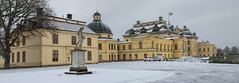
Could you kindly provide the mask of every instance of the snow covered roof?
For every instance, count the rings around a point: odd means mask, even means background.
[[[61,30],[70,31],[76,32],[81,28],[79,27],[84,27],[83,32],[84,33],[93,34],[97,34],[95,32],[88,28],[88,27],[77,24],[69,23],[65,22],[51,21],[50,23],[57,29]]]
[[[173,30],[173,28],[171,29],[169,28],[174,26],[170,25],[164,24],[159,24],[156,26],[159,26],[160,31],[162,31],[169,30],[169,31]],[[153,30],[153,27],[156,25],[151,25],[147,26],[144,26],[145,30],[146,28],[147,33],[150,32],[154,31]],[[141,30],[143,27],[133,27],[135,28],[131,28],[135,31],[135,34],[140,34]],[[132,30],[130,29],[127,31],[126,31],[125,35],[129,35],[130,34],[130,30]]]
[[[170,40],[175,39],[179,39],[181,37],[172,37],[170,38],[161,38],[164,39]]]
[[[117,40],[105,38],[98,38],[98,40],[108,40],[115,41]]]
[[[135,37],[132,38],[142,38],[151,37],[149,36],[139,36]]]
[[[124,42],[118,42],[118,44],[130,43],[132,43],[132,41],[128,41]]]

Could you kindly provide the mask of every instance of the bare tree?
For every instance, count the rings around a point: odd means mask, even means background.
[[[238,50],[239,48],[235,46],[234,45],[231,49],[231,53],[229,54],[234,55],[238,55]]]
[[[217,51],[218,56],[223,56],[223,50],[220,48],[218,48]]]
[[[49,8],[47,0],[0,0],[0,43],[1,49],[3,52],[3,56],[5,59],[5,63],[4,68],[9,68],[10,58],[11,46],[13,46],[17,39],[23,35],[22,33],[24,32],[28,32],[33,33],[32,31],[35,31],[40,28],[45,28],[42,26],[46,26],[44,24],[48,25],[47,24],[44,19],[42,19],[43,12],[39,11],[37,12],[37,10],[42,10],[42,8],[46,9],[45,11],[49,12],[43,14],[51,14],[51,9]],[[39,14],[37,16],[36,12],[37,13]]]
[[[227,55],[230,54],[230,48],[227,46],[226,46],[223,51],[227,53]]]

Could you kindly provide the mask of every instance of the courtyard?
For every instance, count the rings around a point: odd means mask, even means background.
[[[129,62],[114,62],[108,63],[90,64],[86,65],[88,68],[88,70],[93,72],[93,74],[85,75],[67,75],[63,73],[69,70],[70,65],[68,66],[43,67],[33,68],[10,69],[8,70],[0,70],[0,83],[51,83],[49,82],[58,83],[68,83],[72,82],[89,83],[147,83],[186,83],[235,83],[239,81],[238,76],[239,78],[239,65],[235,64],[212,64],[206,63],[184,62],[157,62],[159,61],[154,62],[132,61],[133,62],[127,61]]]

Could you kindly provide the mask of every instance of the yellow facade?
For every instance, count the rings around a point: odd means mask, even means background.
[[[216,48],[214,44],[206,45],[201,45],[200,42],[198,44],[198,38],[195,33],[191,33],[189,29],[185,25],[183,29],[179,29],[176,25],[175,29],[174,26],[163,23],[164,21],[160,20],[163,22],[161,23],[153,23],[158,21],[148,22],[140,24],[137,22],[132,29],[128,30],[124,36],[123,34],[124,40],[125,41],[118,42],[118,46],[119,48],[118,53],[120,57],[120,60],[141,60],[145,58],[143,57],[153,57],[157,55],[161,55],[165,57],[167,59],[175,59],[179,58],[183,56],[190,56],[197,57],[201,55],[199,54],[209,54],[209,56],[216,56]],[[200,48],[209,48],[210,50],[208,51],[199,53],[198,50]],[[132,49],[128,49],[129,46],[132,46]],[[133,57],[137,55],[137,59]],[[142,45],[140,48],[140,43],[142,43]],[[162,25],[159,28],[158,25]]]
[[[24,46],[22,42],[20,42],[19,46],[17,45],[16,44],[13,48],[12,46],[11,52],[10,63],[11,67],[24,67],[39,66],[43,66],[62,65],[66,65],[71,64],[72,57],[71,52],[75,47],[75,44],[72,44],[72,37],[74,36],[76,41],[78,40],[77,37],[77,31],[58,30],[58,29],[54,31],[44,30],[37,30],[44,33],[44,36],[38,35],[40,36],[35,36],[25,33],[26,39],[25,44]],[[98,63],[98,38],[99,36],[95,33],[96,34],[89,33],[85,33],[83,30],[83,34],[85,38],[84,42],[83,40],[83,45],[82,50],[87,50],[85,54],[85,63]],[[57,43],[53,43],[53,34],[55,34],[58,36],[57,41]],[[53,51],[57,51],[57,60],[53,60],[54,55]],[[66,19],[62,18],[60,19],[62,20],[56,20],[59,21],[63,20],[63,22],[67,24],[69,22],[65,22]],[[91,44],[89,46],[88,43],[89,39]],[[19,38],[19,40],[22,41],[22,38]],[[63,27],[66,28],[72,28],[70,27]],[[74,25],[75,24],[69,23],[70,24]],[[61,18],[56,18],[59,19]],[[89,55],[87,54],[90,53]]]
[[[0,68],[4,68],[4,59],[2,58],[0,58]]]
[[[132,41],[130,41],[118,42],[118,53],[120,57],[119,61],[120,60],[143,60],[145,56],[146,57],[153,57],[160,54],[165,57],[168,58],[173,58],[173,41],[171,40],[161,39],[149,37],[145,37],[139,38],[135,37],[137,38],[128,39]]]
[[[198,56],[201,57],[215,57],[217,53],[217,47],[216,49],[215,44],[211,44],[211,43],[207,41],[208,42],[199,42],[198,45]]]
[[[98,49],[98,53],[99,57],[98,55],[99,61],[100,62],[104,62],[113,61],[117,61],[118,59],[117,54],[118,56],[117,47],[117,41],[110,39],[98,39],[98,47],[99,45]]]

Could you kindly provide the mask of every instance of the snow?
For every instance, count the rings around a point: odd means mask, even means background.
[[[142,38],[151,37],[149,36],[139,36],[135,37],[132,38]]]
[[[203,62],[191,56],[183,56],[181,57],[176,61],[181,62]]]
[[[171,37],[169,38],[162,38],[165,39],[169,40],[174,39],[179,39],[181,37]]]
[[[104,38],[98,38],[98,40],[108,40],[113,41],[117,41],[117,40]]]
[[[88,27],[77,24],[74,24],[63,22],[51,21],[51,24],[56,28],[61,30],[72,31],[76,32],[81,28],[79,27],[84,27],[83,32],[83,33],[96,34],[96,33],[89,28]]]
[[[236,83],[239,81],[238,76],[239,78],[239,65],[233,64],[216,64],[202,63],[180,62],[168,62],[164,61],[158,62],[159,61],[153,62],[134,61],[132,62],[114,62],[108,63],[90,64],[86,65],[89,71],[93,71],[93,74],[83,75],[72,75],[64,74],[64,72],[68,71],[70,66],[63,66],[35,68],[14,69],[4,70],[0,70],[0,83],[73,83],[71,82],[78,83],[144,83],[148,82],[153,83]]]
[[[124,42],[118,42],[118,44],[130,43],[132,43],[132,41],[128,41]]]

